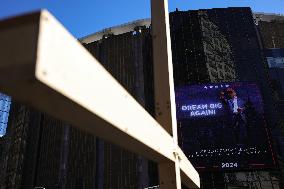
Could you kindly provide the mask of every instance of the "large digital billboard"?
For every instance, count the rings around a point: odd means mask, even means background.
[[[175,88],[176,98],[179,140],[179,144],[183,149],[185,153],[195,167],[201,171],[212,170],[228,170],[235,169],[239,170],[271,168],[275,166],[275,160],[272,151],[269,132],[264,116],[262,97],[259,89],[255,83],[245,82],[237,82],[233,83],[225,83],[202,85],[194,85]]]

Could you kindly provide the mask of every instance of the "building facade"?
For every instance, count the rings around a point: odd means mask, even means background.
[[[265,57],[267,61],[269,71],[270,81],[273,91],[273,96],[275,100],[275,108],[279,115],[278,127],[274,130],[273,134],[275,139],[277,154],[279,162],[279,166],[282,173],[281,185],[283,188],[284,162],[283,150],[284,148],[283,138],[284,118],[284,95],[283,97],[284,81],[283,77],[284,75],[284,34],[283,36],[284,28],[284,15],[267,14],[259,13],[256,19],[259,32],[261,35],[261,40]]]
[[[275,108],[275,101],[272,97],[273,92],[271,86],[267,63],[263,50],[262,40],[256,24],[255,16],[249,8],[219,8],[217,9],[207,9],[195,11],[176,11],[170,14],[171,34],[173,51],[174,77],[176,86],[180,86],[188,84],[195,84],[234,81],[255,82],[260,88],[263,98],[263,104],[267,123],[269,128],[274,131],[279,125],[279,115]],[[253,186],[257,188],[279,188],[281,184],[279,181],[281,174],[276,168],[268,172],[241,172],[237,173],[215,172],[200,172],[202,188],[240,188]],[[275,148],[277,145],[273,139]],[[246,178],[247,182],[243,182]],[[276,155],[274,156],[276,162]],[[269,175],[267,177],[262,175]],[[253,177],[259,179],[252,179]]]
[[[149,113],[153,115],[153,99],[152,62],[151,58],[152,48],[150,32],[149,27],[142,22],[137,21],[133,26],[132,24],[112,28],[106,31],[101,38],[95,37],[101,33],[97,33],[82,40],[85,46],[102,64],[130,93]],[[100,182],[103,183],[104,188],[144,188],[150,186],[152,182],[148,175],[151,170],[151,166],[155,171],[155,166],[151,161],[149,165],[147,160],[126,150],[122,149],[117,146],[104,141],[100,141],[100,148],[104,150],[98,152],[99,156],[103,156],[104,162],[99,165],[98,169],[100,169],[104,174]],[[91,38],[96,39],[95,41],[89,39]],[[122,29],[124,33],[119,33]]]
[[[172,42],[173,56],[174,76],[175,86],[193,84],[235,81],[236,77],[235,65],[233,59],[230,45],[228,41],[218,28],[209,18],[208,14],[204,11],[177,11],[170,14],[171,38]]]
[[[152,185],[156,185],[157,179],[149,178],[149,174],[153,175],[157,174],[157,168],[155,164],[139,156],[108,142],[73,128],[68,124],[13,101],[6,135],[3,139],[2,145],[4,149],[2,154],[1,185],[3,189],[29,188],[38,187],[67,189],[78,188],[90,189],[99,188],[128,189],[144,188]],[[97,40],[84,45],[122,85],[143,106],[153,115],[153,93],[151,55],[151,38],[147,25],[140,25],[127,32],[116,35],[108,34]],[[118,27],[118,32],[122,29]]]

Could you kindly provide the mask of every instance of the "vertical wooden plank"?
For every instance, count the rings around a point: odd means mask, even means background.
[[[154,78],[155,98],[155,105],[156,119],[167,132],[173,136],[174,148],[178,148],[177,131],[176,110],[174,90],[173,72],[172,57],[171,44],[169,22],[168,5],[167,0],[151,0],[152,31],[153,47]],[[181,182],[179,162],[179,158],[176,156],[175,162],[169,163],[159,163],[159,167],[160,189],[181,189]]]

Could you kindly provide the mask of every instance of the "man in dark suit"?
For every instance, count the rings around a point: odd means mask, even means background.
[[[247,137],[246,118],[244,111],[245,111],[245,103],[242,99],[238,98],[238,97],[235,90],[231,88],[228,88],[225,92],[221,92],[221,94],[220,98],[227,107],[229,111],[229,114],[231,118],[231,121],[230,121],[233,127],[233,130],[235,137],[237,143],[240,144],[244,143]]]

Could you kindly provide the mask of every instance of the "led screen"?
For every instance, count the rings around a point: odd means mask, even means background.
[[[274,158],[272,153],[269,132],[264,118],[262,102],[262,98],[259,89],[256,84],[247,82],[240,82],[236,83],[224,83],[204,85],[183,86],[175,89],[176,95],[177,115],[179,130],[179,143],[187,156],[198,170],[203,170],[254,169],[269,168],[274,166]]]

